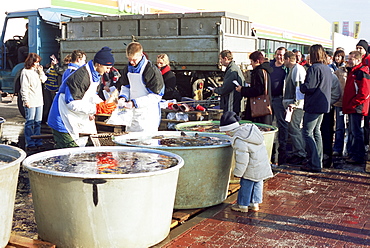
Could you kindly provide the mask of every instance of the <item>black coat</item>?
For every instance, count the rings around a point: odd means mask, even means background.
[[[249,97],[255,97],[264,94],[266,90],[264,81],[263,70],[267,71],[268,79],[267,92],[271,101],[271,94],[270,90],[271,84],[270,77],[269,75],[273,70],[267,61],[257,67],[251,71],[251,83],[250,87],[243,87],[241,93],[243,97],[248,97],[247,103],[243,117],[243,119],[252,121],[253,122],[261,123],[271,125],[272,123],[272,115],[262,116],[264,117],[251,118],[251,110],[250,101]]]
[[[168,71],[162,75],[163,77],[164,82],[165,86],[165,91],[163,96],[162,99],[169,100],[176,99],[178,102],[181,101],[181,96],[178,90],[177,89],[176,77],[174,73],[170,70]],[[161,68],[161,72],[162,70],[167,67],[165,67]]]

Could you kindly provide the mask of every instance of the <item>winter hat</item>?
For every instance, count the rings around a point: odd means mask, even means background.
[[[239,127],[240,123],[239,125],[240,117],[234,112],[230,111],[226,111],[221,117],[220,122],[220,130],[221,132],[230,131],[234,129]]]
[[[364,51],[368,52],[368,48],[369,46],[367,41],[365,40],[360,40],[357,44],[356,46],[361,46],[366,50]]]
[[[111,52],[112,49],[108,48],[110,47],[103,47],[102,49],[95,54],[94,59],[94,63],[96,63],[107,66],[113,66],[115,61],[112,53]]]

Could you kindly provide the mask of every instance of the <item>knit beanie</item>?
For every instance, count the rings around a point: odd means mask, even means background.
[[[240,117],[234,112],[230,111],[226,111],[221,117],[220,122],[220,130],[221,132],[230,131],[234,129],[239,127],[240,123],[239,125]]]
[[[356,46],[362,46],[365,50],[367,54],[368,52],[368,48],[369,46],[367,41],[365,40],[360,40],[357,44]]]
[[[115,61],[112,52],[111,54],[111,49],[108,47],[103,47],[102,49],[95,54],[94,59],[94,63],[96,63],[107,66],[113,66]]]

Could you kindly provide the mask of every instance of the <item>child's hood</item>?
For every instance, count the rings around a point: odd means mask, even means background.
[[[233,144],[237,138],[239,138],[247,142],[258,145],[262,144],[264,141],[264,137],[262,133],[259,129],[255,124],[246,123],[246,124],[240,126],[235,133],[233,137]]]

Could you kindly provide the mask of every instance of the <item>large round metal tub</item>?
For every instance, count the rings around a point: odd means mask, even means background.
[[[1,200],[0,209],[0,247],[5,247],[8,243],[10,238],[12,226],[13,215],[15,198],[17,186],[20,164],[26,156],[26,153],[22,150],[18,148],[6,145],[0,145],[0,196]]]
[[[223,145],[203,146],[187,146],[181,147],[149,146],[152,148],[171,152],[180,155],[184,160],[184,166],[180,169],[175,200],[175,209],[184,209],[201,208],[215,205],[223,202],[227,197],[232,155],[232,148],[230,144],[221,144]],[[127,141],[131,139],[146,139],[153,136],[160,135],[167,137],[179,137],[181,132],[171,131],[160,131],[152,134],[138,133],[131,133],[124,135],[114,137],[113,141],[120,145],[124,145],[142,147],[149,147],[144,145],[138,145],[128,144]],[[216,137],[220,137],[226,139],[230,138],[225,135],[206,133],[201,134],[205,136]],[[186,132],[189,136],[193,136],[195,132]]]
[[[33,155],[24,160],[23,164],[29,171],[30,180],[36,220],[39,237],[44,240],[54,243],[59,247],[87,247],[91,248],[112,247],[148,247],[156,244],[165,239],[169,232],[172,218],[174,200],[179,170],[183,165],[183,159],[178,155],[162,151],[147,149],[113,146],[105,146],[103,147],[90,147],[62,149],[51,152],[44,152]],[[117,152],[121,153],[130,152],[165,155],[176,158],[179,163],[175,166],[159,171],[142,173],[126,174],[82,174],[44,170],[31,166],[32,162],[60,155],[91,153],[94,152]]]
[[[265,143],[269,158],[271,157],[275,134],[278,130],[278,128],[277,127],[265,124],[257,123],[252,123],[263,129],[269,130],[267,131],[262,131],[264,138]],[[175,126],[176,130],[190,132],[189,128],[200,126],[220,125],[220,121],[196,121],[192,122],[188,122],[180,123]],[[251,123],[250,121],[243,120],[239,122],[240,124]],[[198,129],[197,132],[200,132],[204,131],[209,132],[209,130],[203,129]],[[218,131],[214,133],[216,133],[225,134],[219,131]]]

